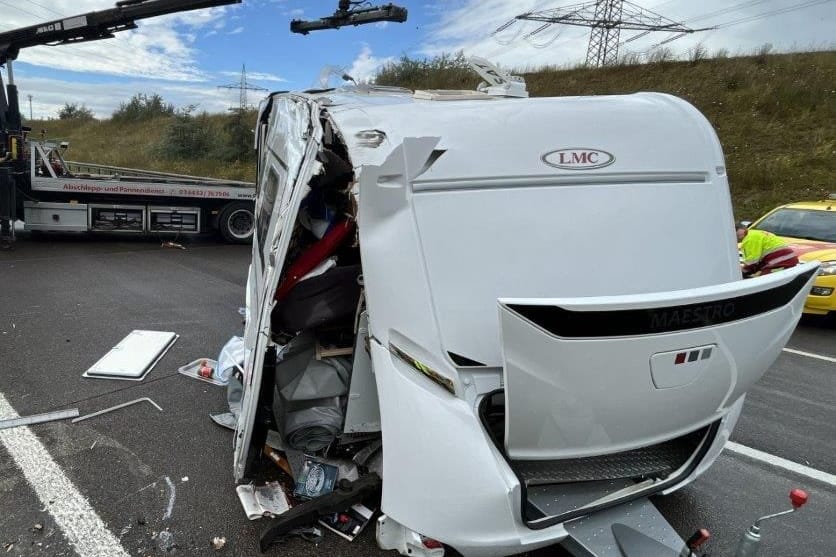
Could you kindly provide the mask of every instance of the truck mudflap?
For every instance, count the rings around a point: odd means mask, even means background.
[[[655,446],[687,435],[720,420],[775,361],[795,327],[818,267],[814,262],[763,277],[686,290],[642,295],[554,299],[499,299],[499,307],[504,365],[505,424],[504,449],[511,463],[554,464],[542,467],[550,477],[527,479],[530,485],[577,481],[560,477],[561,459],[584,459]],[[603,470],[601,480],[619,478],[618,470]]]

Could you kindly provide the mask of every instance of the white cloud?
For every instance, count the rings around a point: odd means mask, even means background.
[[[518,21],[495,37],[491,36],[492,31],[522,13],[557,7],[555,0],[454,0],[437,0],[425,7],[431,13],[438,13],[438,22],[430,26],[420,53],[431,56],[446,52],[464,51],[466,55],[479,55],[507,67],[522,68],[535,66],[575,64],[584,61],[590,30],[582,27],[552,26],[525,40],[526,35],[539,27],[539,23]],[[832,30],[836,24],[836,12],[825,3],[812,7],[721,29],[686,36],[667,45],[677,54],[684,54],[700,42],[712,52],[723,47],[733,53],[754,51],[764,43],[770,42],[779,50],[803,49],[833,45]],[[672,19],[689,25],[689,19],[729,7],[727,0],[707,0],[697,3],[680,0],[662,2],[651,0],[634,0],[643,7],[651,9],[659,4],[657,11]],[[719,16],[695,21],[693,27],[712,27],[748,16],[753,16],[782,6],[761,3]],[[653,33],[622,47],[621,51],[644,52],[671,34]],[[621,37],[622,41],[638,33],[624,31]]]
[[[248,80],[258,81],[287,82],[287,79],[286,79],[274,74],[266,72],[251,71],[247,70],[246,73]],[[239,71],[221,71],[217,74],[224,76],[240,78],[241,72]]]
[[[289,11],[285,14],[294,17],[300,17],[304,15],[304,9],[298,8]]]
[[[371,48],[368,44],[363,44],[361,51],[353,62],[351,66],[346,72],[349,75],[358,83],[370,81],[384,65],[394,61],[394,57],[387,57],[381,58],[373,56]]]
[[[184,13],[178,13],[139,21],[137,30],[118,33],[110,40],[61,46],[60,54],[52,47],[42,46],[25,49],[19,55],[19,61],[34,65],[70,71],[182,81],[205,80],[204,74],[197,65],[192,44],[199,29],[222,22],[230,7],[218,7]],[[3,8],[3,28],[15,28],[34,24],[50,19],[113,7],[113,0],[53,0],[47,4],[25,0],[16,0],[12,9]]]
[[[244,31],[244,27],[243,26],[239,26],[228,32],[225,34],[229,35],[233,35],[242,33]]]
[[[263,72],[247,72],[248,77],[254,80],[259,81],[284,82],[287,82],[288,80],[274,74]]]

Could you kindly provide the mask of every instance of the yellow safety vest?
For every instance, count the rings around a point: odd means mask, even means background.
[[[773,234],[762,230],[754,230],[750,229],[739,245],[743,255],[743,260],[745,264],[751,264],[759,261],[766,255],[780,248],[786,247],[786,243],[781,239]]]

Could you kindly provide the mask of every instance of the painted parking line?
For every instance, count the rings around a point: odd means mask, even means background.
[[[812,353],[798,350],[790,348],[784,348],[783,351],[789,353],[793,354],[821,360],[836,363],[836,357],[833,357]]]
[[[128,557],[129,555],[116,538],[109,530],[87,500],[76,488],[53,459],[40,441],[27,426],[0,430],[0,442],[9,453],[37,495],[44,508],[48,511],[79,557]],[[11,419],[20,417],[4,396],[0,392],[0,419]]]
[[[815,469],[780,457],[730,441],[725,444],[725,450],[751,458],[768,464],[836,487],[836,475]]]

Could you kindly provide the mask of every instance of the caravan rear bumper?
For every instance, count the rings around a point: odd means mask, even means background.
[[[489,557],[514,554],[560,543],[568,533],[561,522],[538,530],[529,527],[523,518],[524,493],[520,482],[472,408],[431,381],[417,374],[377,343],[371,342],[371,348],[380,395],[384,453],[382,512],[411,530],[443,542],[466,556]],[[717,433],[697,468],[670,491],[689,483],[719,455],[737,420],[743,400],[739,399],[719,420]]]
[[[496,443],[472,406],[414,369],[375,340],[370,346],[379,395],[383,438],[383,512],[407,528],[450,545],[465,555],[508,555],[557,543],[567,536],[563,521],[654,492],[668,493],[684,486],[708,468],[721,452],[739,416],[745,392],[771,365],[795,326],[817,266],[804,266],[774,276],[685,292],[662,293],[635,300],[629,297],[560,301],[572,311],[630,311],[645,307],[667,308],[677,304],[711,304],[718,300],[739,299],[791,285],[795,292],[779,304],[746,315],[720,311],[707,317],[723,322],[705,323],[700,327],[626,337],[560,338],[513,312],[502,311],[503,348],[506,358],[505,396],[517,386],[516,413],[533,421],[518,421],[507,428],[504,443]],[[514,470],[513,460],[553,461],[590,458],[649,447],[679,438],[705,428],[707,433],[688,461],[672,474],[652,476],[636,490],[631,486],[600,493],[584,482],[572,481],[549,486],[556,499],[577,498],[576,507],[531,519],[529,489]],[[654,357],[661,353],[675,367],[680,348],[685,349],[685,361],[697,367],[692,382],[676,386],[665,385],[665,366],[656,366],[661,373],[654,375]],[[622,365],[614,368],[607,359],[617,355]],[[650,409],[652,420],[635,419]],[[705,348],[712,347],[712,358],[702,359]],[[592,371],[611,374],[592,378]],[[536,383],[522,381],[528,373]],[[508,434],[519,433],[510,444]],[[527,425],[541,428],[533,434]]]

